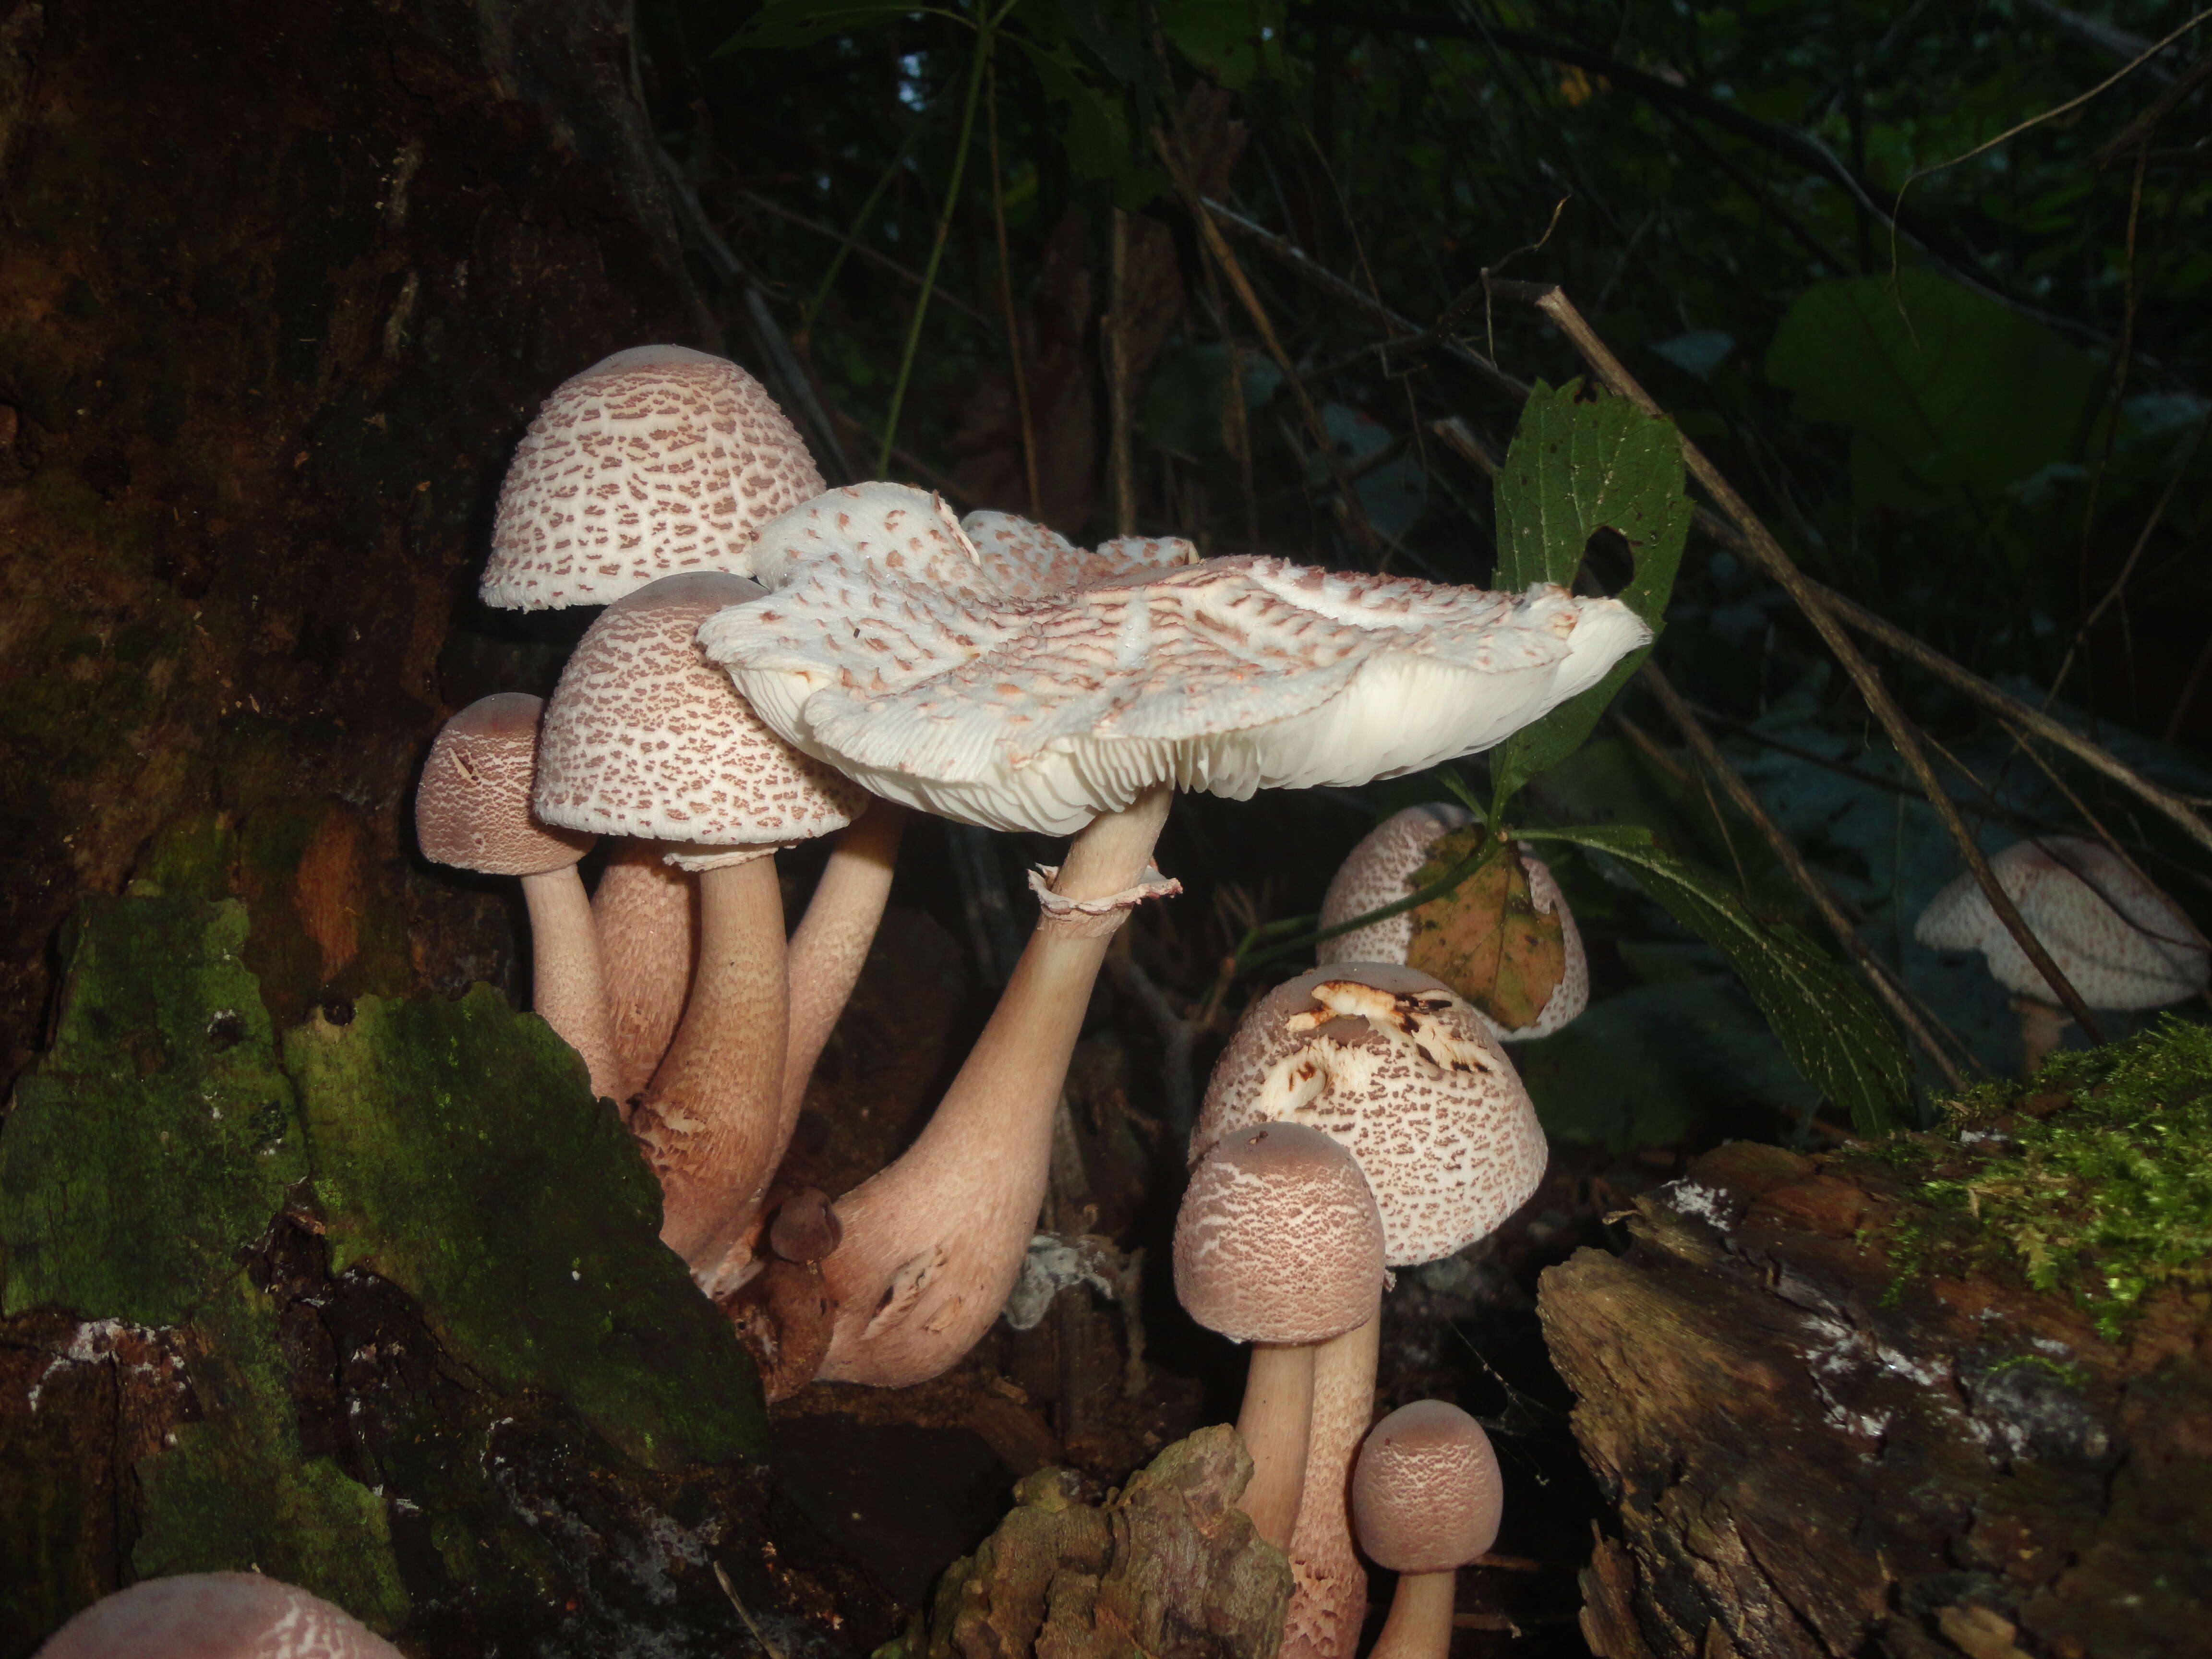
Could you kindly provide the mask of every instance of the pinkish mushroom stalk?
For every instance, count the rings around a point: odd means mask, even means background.
[[[614,1097],[624,1106],[645,1089],[664,1057],[680,1021],[696,968],[697,948],[696,888],[692,877],[665,862],[666,842],[624,838],[607,859],[592,897],[592,913],[605,960],[618,1087]]]
[[[39,1650],[39,1659],[403,1659],[400,1650],[333,1604],[295,1586],[252,1572],[210,1572],[147,1579],[101,1599],[73,1617]]]
[[[1300,1125],[1271,1122],[1225,1135],[1195,1167],[1180,1210],[1173,1243],[1177,1297],[1198,1323],[1251,1346],[1246,1388],[1237,1425],[1255,1467],[1240,1503],[1261,1537],[1279,1547],[1287,1546],[1301,1504],[1312,1417],[1316,1348],[1375,1318],[1384,1277],[1382,1222],[1374,1198],[1353,1157],[1329,1135]]]
[[[1351,1483],[1352,1520],[1361,1548],[1372,1561],[1398,1575],[1390,1614],[1368,1659],[1446,1659],[1450,1643],[1458,1568],[1486,1555],[1496,1540],[1502,1513],[1503,1484],[1494,1449],[1481,1426],[1456,1406],[1431,1399],[1401,1407],[1376,1425],[1362,1446]]]
[[[811,1074],[863,969],[889,896],[908,811],[894,802],[878,800],[837,836],[806,910],[788,943],[789,1026],[783,1073],[785,1110],[794,1118],[801,1107]]]
[[[576,865],[594,838],[546,824],[532,815],[531,802],[542,701],[523,693],[501,693],[481,699],[452,716],[435,739],[418,784],[416,814],[418,841],[426,857],[443,864],[485,874],[520,877],[532,933],[533,1010],[583,1057],[594,1093],[620,1098],[599,945]]]
[[[1112,934],[1141,897],[1172,890],[1149,868],[1152,849],[1168,812],[1170,790],[1155,785],[1124,811],[1103,815],[1076,838],[1044,901],[1045,910],[981,1035],[919,1139],[901,1158],[836,1203],[844,1240],[823,1266],[837,1313],[823,1377],[898,1387],[926,1380],[950,1367],[991,1325],[1012,1288],[1044,1194],[1054,1109],[1094,984]]]

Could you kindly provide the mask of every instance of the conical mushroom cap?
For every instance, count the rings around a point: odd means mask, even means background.
[[[682,347],[655,344],[617,352],[562,383],[544,403],[518,448],[501,487],[491,555],[479,591],[489,606],[531,610],[609,603],[659,577],[698,568],[750,572],[750,548],[761,525],[822,491],[823,483],[796,431],[761,385],[734,362]]]
[[[545,824],[534,817],[531,805],[542,699],[524,693],[499,693],[480,699],[452,716],[437,735],[418,782],[416,807],[417,840],[425,856],[440,864],[489,875],[525,877],[575,865],[593,842],[592,836]]]
[[[2212,954],[2190,920],[2103,844],[2072,836],[2049,836],[2014,844],[1990,859],[1991,870],[2030,929],[2090,1007],[2118,1011],[2161,1006],[2194,994],[2206,988]],[[1918,917],[1914,937],[1930,949],[1982,950],[1992,976],[2014,994],[2056,1003],[2057,995],[1996,916],[1970,872],[1944,888]]]
[[[1227,1134],[1196,1164],[1179,1212],[1173,1244],[1177,1297],[1195,1321],[1236,1340],[1283,1344],[1316,1344],[1354,1328],[1376,1312],[1384,1271],[1382,1219],[1358,1163],[1341,1145],[1317,1130],[1287,1123],[1267,1123]]]
[[[566,665],[543,725],[535,803],[541,819],[568,827],[719,848],[787,845],[841,829],[865,810],[866,793],[839,774],[787,746],[757,719],[724,674],[700,654],[693,637],[702,617],[763,591],[745,577],[702,572],[661,579],[611,605],[587,630]]]
[[[760,562],[774,594],[716,616],[701,631],[702,642],[774,729],[881,794],[963,822],[1066,835],[1160,782],[1243,799],[1262,787],[1362,783],[1486,748],[1591,684],[1650,632],[1626,606],[1545,586],[1520,597],[1377,575],[1334,575],[1267,558],[1237,557],[1121,575],[1042,600],[1006,594],[980,554],[937,550],[896,566],[810,507],[764,530]],[[911,491],[919,525],[931,499]]]
[[[1428,975],[1395,964],[1339,963],[1316,969],[1269,992],[1246,1016],[1214,1069],[1190,1145],[1194,1158],[1230,1133],[1261,1121],[1291,1121],[1322,1129],[1356,1156],[1382,1213],[1389,1264],[1410,1265],[1441,1259],[1492,1231],[1534,1194],[1546,1166],[1547,1149],[1534,1107],[1510,1060],[1475,1010]]]
[[[40,1659],[403,1659],[398,1650],[339,1607],[296,1587],[252,1572],[210,1572],[148,1579],[101,1599],[74,1617],[40,1650]]]
[[[1408,896],[1415,889],[1415,879],[1440,838],[1468,826],[1474,815],[1455,804],[1429,803],[1402,810],[1386,819],[1352,849],[1332,878],[1321,906],[1320,926],[1326,929]],[[1510,1028],[1478,1009],[1500,1042],[1511,1042],[1548,1036],[1581,1013],[1589,1003],[1588,958],[1571,909],[1547,864],[1523,842],[1516,848],[1536,911],[1559,920],[1565,959],[1559,980],[1532,1022]],[[1404,963],[1412,953],[1416,911],[1407,910],[1322,941],[1316,953],[1320,963],[1364,961]]]
[[[1502,1516],[1503,1484],[1494,1449],[1481,1426],[1456,1406],[1431,1399],[1415,1402],[1390,1413],[1370,1431],[1360,1451],[1350,1488],[1353,1528],[1361,1548],[1377,1565],[1404,1575],[1451,1571],[1486,1553],[1495,1541]]]

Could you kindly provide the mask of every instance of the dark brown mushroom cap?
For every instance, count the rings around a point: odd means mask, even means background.
[[[451,717],[435,739],[417,787],[416,813],[418,842],[425,856],[441,864],[489,875],[526,876],[563,868],[575,864],[594,842],[592,835],[548,826],[533,817],[531,805],[542,699],[524,693],[499,693],[480,699]]]
[[[1197,1322],[1237,1340],[1285,1344],[1318,1343],[1356,1328],[1376,1313],[1383,1279],[1383,1230],[1375,1200],[1356,1161],[1343,1146],[1319,1131],[1295,1124],[1266,1123],[1224,1136],[1194,1169],[1180,1211],[1174,1239],[1174,1273],[1178,1298]]]
[[[402,1659],[398,1650],[337,1607],[295,1586],[252,1572],[210,1572],[148,1579],[102,1599],[76,1615],[40,1650],[40,1659]]]
[[[1246,1016],[1213,1072],[1190,1147],[1195,1158],[1220,1137],[1255,1122],[1291,1121],[1321,1129],[1343,1143],[1358,1158],[1383,1217],[1388,1261],[1395,1267],[1437,1261],[1492,1231],[1534,1193],[1547,1164],[1547,1145],[1532,1103],[1510,1060],[1480,1013],[1432,976],[1402,965],[1340,963],[1311,970],[1268,993]]]
[[[1486,1432],[1468,1413],[1446,1401],[1416,1401],[1389,1414],[1370,1431],[1361,1449],[1352,1482],[1352,1513],[1356,1536],[1363,1551],[1380,1566],[1407,1575],[1451,1571],[1487,1553],[1496,1540],[1502,1512],[1502,1481],[1496,1455]]]

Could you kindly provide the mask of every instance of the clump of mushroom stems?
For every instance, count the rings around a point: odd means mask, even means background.
[[[837,1202],[844,1242],[823,1264],[827,1288],[838,1310],[823,1377],[887,1386],[905,1386],[939,1374],[967,1351],[995,1319],[1016,1277],[1045,1191],[1054,1106],[1113,928],[1046,916],[1040,920],[990,1019],[920,1138],[905,1154]],[[1067,900],[1099,900],[1126,892],[1142,880],[1170,802],[1167,786],[1150,787],[1123,811],[1103,815],[1076,836],[1052,887]]]
[[[613,1098],[625,1104],[645,1089],[666,1052],[679,1023],[695,969],[697,948],[696,889],[691,877],[665,862],[666,842],[625,837],[609,856],[592,897],[592,909],[605,963],[615,1065]]]

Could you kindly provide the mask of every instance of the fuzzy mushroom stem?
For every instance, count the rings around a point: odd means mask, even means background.
[[[906,1386],[938,1375],[966,1352],[997,1316],[1016,1278],[1045,1192],[1054,1113],[1086,1007],[1120,912],[1042,918],[984,1030],[921,1135],[906,1153],[837,1203],[844,1242],[823,1266],[837,1316],[823,1377],[884,1386]],[[1163,784],[1147,788],[1127,809],[1101,816],[1075,837],[1051,890],[1065,901],[1103,901],[1128,891],[1142,881],[1170,800]]]
[[[625,1103],[646,1088],[667,1051],[682,1016],[695,967],[697,944],[696,891],[693,878],[664,862],[668,843],[648,839],[623,839],[609,858],[592,898],[592,913],[605,961],[615,1061],[614,1098]]]
[[[1351,1468],[1372,1419],[1380,1325],[1378,1316],[1317,1347],[1305,1481],[1288,1551],[1294,1576],[1280,1659],[1350,1659],[1357,1644],[1365,1603],[1366,1575],[1354,1549],[1348,1505]]]
[[[815,1066],[848,1000],[867,957],[888,897],[908,811],[894,802],[878,799],[857,820],[839,833],[813,894],[788,944],[789,1021],[784,1067],[784,1107],[795,1121]]]
[[[594,1094],[621,1099],[619,1073],[611,1026],[599,941],[593,926],[592,905],[574,865],[523,875],[520,880],[530,925],[533,963],[532,1009],[583,1058]]]
[[[709,867],[699,875],[701,919],[699,961],[689,1004],[671,1045],[632,1116],[631,1128],[643,1145],[665,1190],[662,1239],[701,1275],[712,1275],[750,1230],[791,1130],[793,1117],[782,1109],[782,1073],[788,1002],[781,900],[771,849],[761,848],[755,856]]]
[[[1238,1502],[1261,1537],[1281,1548],[1288,1546],[1299,1510],[1306,1472],[1312,1416],[1316,1347],[1313,1344],[1255,1344],[1251,1347],[1237,1429],[1254,1462],[1254,1475]]]

